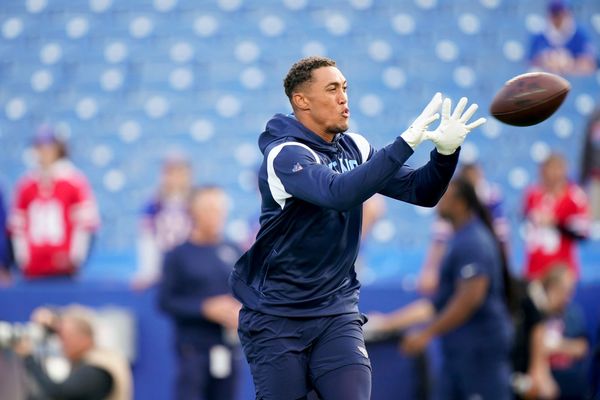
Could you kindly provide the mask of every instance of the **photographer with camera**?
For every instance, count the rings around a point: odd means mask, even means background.
[[[14,351],[23,358],[26,371],[37,387],[39,394],[33,394],[28,398],[37,400],[58,398],[62,399],[99,400],[129,400],[133,399],[131,370],[124,357],[97,347],[94,338],[94,316],[93,311],[81,306],[74,305],[63,309],[59,314],[46,308],[38,308],[32,315],[32,322],[36,323],[57,334],[64,356],[72,367],[69,374],[63,382],[56,382],[51,379],[40,361],[35,358],[33,342],[25,336],[15,344]]]

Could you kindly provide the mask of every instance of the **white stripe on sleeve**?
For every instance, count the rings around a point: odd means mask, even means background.
[[[355,133],[350,133],[346,133],[354,142],[359,149],[361,156],[361,160],[362,158],[361,164],[367,161],[371,150],[371,147],[369,143],[362,135]]]
[[[274,161],[277,156],[285,146],[294,145],[302,147],[308,150],[313,156],[317,163],[321,163],[320,159],[312,149],[302,143],[294,142],[285,142],[274,147],[269,153],[267,157],[267,175],[269,188],[273,198],[279,205],[283,209],[288,198],[292,197],[292,195],[286,192],[282,182],[276,174],[274,168]]]

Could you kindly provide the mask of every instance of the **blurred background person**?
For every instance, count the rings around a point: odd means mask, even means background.
[[[188,208],[188,201],[192,186],[192,168],[189,160],[182,152],[172,151],[165,156],[162,166],[159,186],[155,195],[144,207],[140,223],[139,239],[137,245],[137,257],[138,267],[133,279],[133,287],[139,289],[144,289],[156,283],[160,277],[163,258],[164,254],[186,240],[190,236],[191,224]]]
[[[586,238],[589,233],[590,222],[587,197],[584,191],[576,184],[569,182],[566,161],[562,155],[553,152],[541,165],[539,172],[539,183],[532,186],[526,192],[524,202],[526,254],[525,277],[530,280],[542,277],[554,263],[561,262],[568,266],[575,275],[579,276],[578,258],[576,252],[576,242]]]
[[[69,363],[70,369],[68,376],[61,382],[57,382],[52,379],[42,361],[34,356],[36,350],[29,339],[25,337],[15,345],[15,352],[24,358],[25,367],[35,386],[27,398],[31,400],[64,399],[99,400],[133,400],[133,386],[131,371],[126,359],[119,354],[98,347],[95,342],[96,324],[94,311],[82,306],[74,305],[66,308],[57,313],[45,308],[36,309],[32,315],[33,322],[44,327],[50,332],[55,332],[58,336],[62,353]]]
[[[481,202],[487,209],[492,219],[494,231],[505,247],[507,246],[509,231],[509,225],[503,210],[503,197],[501,188],[496,184],[487,180],[480,164],[476,163],[469,163],[463,165],[459,171],[458,176],[469,182],[475,189],[477,195]],[[453,230],[451,223],[443,218],[439,217],[434,222],[432,226],[432,239],[426,253],[418,283],[418,288],[421,293],[425,295],[433,295],[437,289],[439,282],[439,270],[442,259],[446,251],[447,243],[452,238]]]
[[[566,265],[554,264],[542,279],[542,282],[546,296],[545,310],[548,316],[545,326],[546,330],[544,342],[552,374],[560,389],[560,399],[569,400],[583,400],[588,395],[587,357],[589,353],[589,344],[586,321],[580,306],[572,301],[577,281],[574,272]]]
[[[11,274],[10,270],[12,262],[11,250],[7,227],[7,217],[3,193],[0,189],[0,286],[4,286],[10,284],[11,280]]]
[[[492,222],[485,206],[480,202],[472,185],[462,177],[452,181],[438,205],[438,212],[441,217],[450,221],[454,232],[444,255],[440,272],[440,284],[434,300],[424,299],[418,300],[389,315],[372,315],[373,329],[388,331],[406,329],[416,324],[427,323],[425,327],[408,333],[400,345],[407,354],[420,354],[436,336],[441,338],[443,360],[442,373],[437,393],[443,399],[511,399],[509,355],[512,337],[512,327],[507,305],[510,287],[506,284],[509,274],[504,249],[494,232]]]
[[[241,354],[238,345],[234,339],[240,305],[229,293],[228,278],[235,262],[242,253],[237,247],[223,240],[223,231],[228,213],[228,200],[224,191],[217,187],[208,186],[194,190],[189,201],[189,209],[194,226],[187,241],[177,246],[166,254],[159,291],[159,305],[163,312],[173,319],[175,327],[175,347],[178,366],[176,386],[174,398],[190,400],[225,400],[237,398]]]
[[[515,314],[515,338],[512,352],[513,368],[514,372],[512,382],[517,399],[531,399],[535,398],[550,399],[557,398],[559,391],[558,386],[552,375],[548,355],[545,344],[546,336],[546,323],[548,316],[547,303],[548,303],[545,286],[541,280],[535,280],[525,284],[518,310]]]
[[[572,301],[576,283],[576,276],[568,266],[559,263],[552,265],[540,279],[530,282],[516,319],[516,338],[513,353],[513,362],[515,373],[513,382],[519,398],[528,399],[538,398],[545,399],[585,399],[588,393],[587,358],[589,351],[589,342],[586,329],[586,322],[579,306]]]
[[[591,114],[586,127],[580,170],[580,182],[586,190],[589,197],[591,216],[595,221],[600,221],[600,108],[597,108],[593,114]]]
[[[585,31],[575,20],[567,0],[551,0],[548,5],[547,11],[548,15],[545,29],[531,38],[529,57],[531,65],[546,71],[563,75],[590,75],[594,73],[597,67],[596,52],[592,42]]]
[[[92,237],[99,224],[99,215],[96,202],[87,179],[83,173],[75,167],[68,157],[66,144],[52,127],[46,125],[39,128],[33,139],[33,144],[37,165],[19,181],[15,190],[15,201],[9,217],[9,225],[17,264],[26,278],[74,276],[87,257],[92,241]]]

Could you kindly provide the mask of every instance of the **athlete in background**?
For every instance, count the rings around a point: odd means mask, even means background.
[[[17,185],[14,205],[8,220],[17,264],[27,278],[75,275],[87,257],[93,234],[99,224],[99,215],[96,202],[89,184],[83,173],[76,168],[67,156],[66,144],[50,126],[42,126],[37,132],[33,142],[37,163],[36,167],[25,175]]]
[[[259,173],[259,187],[262,198],[261,226],[255,243],[236,264],[230,280],[234,294],[243,304],[239,320],[239,336],[254,379],[257,399],[303,399],[313,389],[324,399],[369,399],[371,386],[371,370],[362,330],[365,319],[358,311],[359,284],[354,267],[359,245],[363,202],[377,193],[399,200],[430,207],[434,206],[443,194],[458,162],[458,149],[470,130],[484,123],[484,119],[467,123],[478,107],[474,104],[463,113],[467,100],[463,97],[451,115],[451,104],[438,93],[408,129],[387,146],[379,150],[374,150],[363,136],[347,132],[350,115],[346,79],[333,61],[323,57],[309,57],[294,63],[283,82],[294,113],[290,115],[274,115],[259,138],[259,145],[264,157]],[[425,167],[414,170],[404,164],[419,144],[428,138],[437,145]],[[426,129],[437,119],[440,105],[442,109],[441,124],[431,133]]]
[[[494,231],[505,247],[508,247],[509,231],[509,225],[503,211],[503,196],[499,185],[489,181],[485,177],[482,166],[476,163],[464,164],[457,175],[467,180],[474,187],[480,201],[485,205],[493,221]],[[418,287],[420,292],[425,295],[432,295],[436,292],[439,282],[439,272],[442,259],[446,251],[447,244],[452,236],[453,231],[451,223],[440,217],[434,221],[432,228],[432,240],[421,268],[421,273],[418,282]]]
[[[402,343],[403,350],[410,354],[422,353],[433,338],[440,337],[443,357],[441,380],[437,390],[440,399],[456,400],[469,399],[484,399],[507,400],[512,398],[510,386],[510,353],[512,338],[512,325],[507,306],[511,297],[509,282],[509,272],[502,244],[494,232],[492,221],[485,206],[481,202],[471,184],[463,178],[451,182],[447,192],[438,204],[438,214],[452,224],[453,236],[449,242],[441,264],[439,288],[433,300],[424,298],[416,301],[388,315],[373,315],[371,329],[382,331],[404,330],[417,324],[428,323],[423,329],[409,332]]]

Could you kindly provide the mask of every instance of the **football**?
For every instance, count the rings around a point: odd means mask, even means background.
[[[491,103],[490,114],[503,123],[515,126],[529,126],[537,124],[547,119],[561,106],[571,87],[568,81],[558,75],[542,72],[533,72],[519,75],[509,80],[497,93]]]

